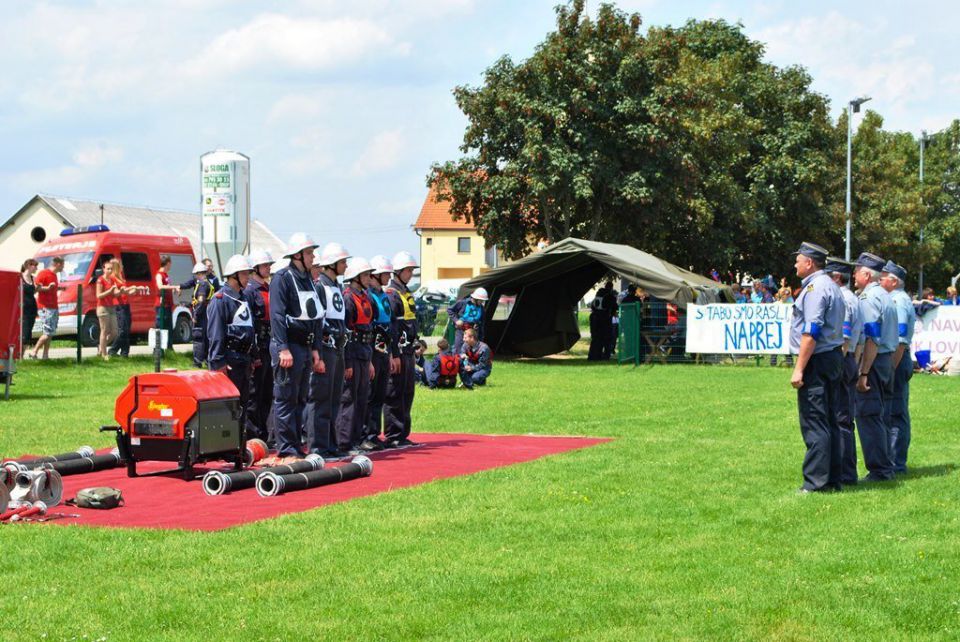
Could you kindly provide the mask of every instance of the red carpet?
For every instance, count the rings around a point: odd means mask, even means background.
[[[125,505],[114,510],[92,510],[60,505],[50,511],[81,514],[81,518],[55,519],[50,524],[73,524],[118,527],[172,528],[194,530],[217,530],[288,513],[300,512],[328,504],[536,459],[545,456],[604,443],[609,439],[562,437],[507,436],[438,433],[413,435],[413,439],[424,445],[420,447],[372,454],[374,468],[372,476],[332,485],[263,498],[253,488],[219,496],[206,496],[199,478],[189,483],[177,475],[140,478],[127,478],[125,468],[64,477],[64,498],[72,498],[80,488],[103,486],[118,488],[124,493]],[[172,462],[146,462],[138,465],[139,473],[171,469]]]

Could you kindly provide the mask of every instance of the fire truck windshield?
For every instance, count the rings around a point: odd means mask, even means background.
[[[81,280],[85,278],[94,256],[94,252],[76,252],[61,255],[64,260],[64,266],[63,270],[59,275],[60,282]],[[50,257],[38,257],[37,259],[41,265],[41,268],[50,268]]]

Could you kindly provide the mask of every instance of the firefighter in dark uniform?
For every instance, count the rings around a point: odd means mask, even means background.
[[[370,264],[373,269],[367,294],[373,304],[374,317],[373,322],[374,338],[372,356],[372,363],[374,367],[374,377],[371,384],[364,438],[360,445],[360,449],[366,451],[383,450],[385,442],[380,438],[383,424],[383,406],[386,396],[387,386],[390,376],[398,372],[400,367],[399,350],[396,339],[397,324],[389,298],[383,288],[388,283],[393,271],[392,265],[386,257],[379,255],[370,259]]]
[[[885,263],[883,259],[873,254],[865,252],[858,257],[854,276],[859,291],[860,314],[863,324],[862,345],[858,373],[856,403],[856,422],[865,464],[868,471],[865,481],[888,481],[894,478],[893,462],[890,453],[889,428],[885,420],[885,406],[893,391],[893,356],[898,344],[897,316],[890,296],[878,282]]]
[[[613,289],[612,282],[608,280],[597,292],[591,304],[590,321],[591,341],[587,360],[608,360],[611,355],[613,324],[612,320],[617,311],[616,294]]]
[[[269,344],[270,340],[269,293],[270,268],[274,261],[269,252],[261,251],[250,254],[249,261],[253,269],[244,292],[253,312],[255,333],[257,338],[257,348],[252,365],[249,397],[246,413],[246,431],[248,438],[257,437],[270,444],[273,440],[268,427],[268,421],[272,404],[273,392],[272,369],[270,365]]]
[[[195,367],[202,368],[206,359],[208,351],[206,326],[207,318],[207,307],[217,288],[207,279],[207,266],[202,261],[193,267],[193,277],[180,286],[182,291],[192,291],[191,309],[193,324],[191,332],[193,347],[193,362]]]
[[[337,458],[347,455],[338,446],[336,426],[344,380],[344,352],[347,333],[345,322],[345,307],[342,289],[337,279],[345,273],[347,261],[350,256],[346,249],[338,243],[327,243],[316,261],[320,269],[314,283],[324,302],[326,311],[321,340],[321,358],[324,363],[324,372],[311,374],[307,412],[307,424],[309,451],[325,458]]]
[[[285,257],[290,259],[290,265],[278,271],[270,281],[269,295],[270,299],[271,333],[270,355],[274,381],[275,438],[278,457],[282,463],[303,456],[302,443],[304,416],[308,392],[310,372],[323,372],[324,365],[320,357],[324,310],[310,275],[316,244],[306,234],[296,233],[291,237]]]
[[[837,417],[841,446],[841,464],[840,481],[841,485],[856,485],[858,478],[857,468],[856,439],[854,429],[856,383],[858,372],[858,345],[863,326],[859,311],[859,299],[850,288],[852,264],[837,258],[829,258],[825,270],[839,287],[844,300],[845,314],[843,325],[843,369],[839,394]]]
[[[373,269],[365,258],[353,256],[348,263],[344,277],[347,285],[344,291],[345,321],[349,334],[344,353],[344,381],[340,407],[336,422],[338,449],[352,456],[362,452],[359,448],[364,436],[370,385],[375,373],[371,362],[373,335],[372,327],[373,315],[373,306],[366,292],[367,281]]]
[[[415,301],[407,286],[418,264],[409,252],[402,251],[396,254],[391,261],[394,274],[387,287],[387,292],[397,323],[397,341],[400,362],[398,371],[390,376],[384,407],[384,429],[387,448],[393,448],[417,445],[409,439],[411,430],[411,412],[415,392],[416,378],[414,354],[418,337],[418,328]]]
[[[887,260],[882,273],[881,284],[889,294],[897,314],[898,344],[893,356],[893,387],[892,396],[886,407],[886,419],[890,432],[890,453],[896,474],[906,473],[908,452],[911,436],[911,421],[909,411],[909,383],[913,373],[913,360],[910,352],[916,319],[916,313],[911,297],[903,290],[907,274],[905,269],[892,261]]]
[[[840,490],[841,444],[836,415],[839,404],[839,390],[842,372],[843,323],[845,314],[845,306],[841,292],[830,276],[823,270],[828,252],[820,246],[805,241],[796,254],[796,273],[801,279],[801,291],[794,304],[790,336],[791,348],[798,356],[790,383],[797,391],[800,428],[806,448],[803,466],[803,485],[800,492]]]
[[[249,393],[250,372],[256,341],[253,313],[244,291],[252,269],[247,258],[241,255],[234,255],[228,260],[224,269],[224,285],[213,297],[207,310],[207,337],[209,348],[207,359],[210,370],[224,372],[239,391],[241,414],[241,425],[245,425],[245,414]]]
[[[475,329],[479,337],[483,339],[484,306],[490,298],[485,288],[481,287],[474,290],[469,296],[458,300],[447,309],[448,317],[455,327],[454,354],[459,354],[462,350],[464,332],[468,329]]]

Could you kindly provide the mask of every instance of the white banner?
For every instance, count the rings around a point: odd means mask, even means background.
[[[686,352],[706,354],[789,354],[789,335],[793,304],[772,303],[768,304],[715,304],[703,305],[687,304],[687,325]]]
[[[928,312],[917,321],[911,349],[914,355],[919,351],[930,350],[930,360],[935,361],[950,356],[960,354],[960,306],[939,306]]]

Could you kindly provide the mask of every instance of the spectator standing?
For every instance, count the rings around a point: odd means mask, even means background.
[[[789,287],[781,287],[777,292],[775,299],[775,303],[786,304],[794,304],[794,298]],[[793,354],[787,353],[785,360],[786,365],[790,366],[793,365]],[[771,354],[770,366],[776,366],[778,361],[778,354]]]
[[[612,286],[612,281],[607,280],[597,292],[591,303],[590,321],[591,341],[587,360],[608,360],[611,354],[612,317],[617,314],[616,295]],[[454,350],[455,354],[461,352],[462,346],[455,343]]]
[[[113,263],[109,261],[102,264],[102,274],[96,279],[96,293],[97,301],[96,312],[99,325],[99,339],[98,356],[108,361],[107,346],[112,344],[117,335],[117,316],[116,311],[117,299],[120,289],[113,277]]]
[[[119,259],[114,258],[110,261],[113,269],[113,278],[119,289],[117,296],[116,314],[117,322],[117,332],[116,337],[108,352],[111,356],[118,355],[125,358],[129,356],[131,327],[132,323],[131,309],[128,296],[136,292],[136,286],[128,286],[126,282],[122,264]]]
[[[26,353],[28,347],[32,340],[33,327],[37,317],[38,311],[36,297],[36,287],[34,281],[34,277],[38,267],[38,262],[32,258],[26,260],[21,267],[22,295],[22,353]]]
[[[63,269],[64,261],[62,257],[52,257],[51,262],[51,268],[38,271],[34,280],[37,296],[37,304],[42,325],[41,334],[31,354],[32,358],[38,358],[39,350],[43,350],[43,359],[48,359],[50,343],[57,330],[59,321],[58,290],[59,286],[58,275]]]
[[[958,300],[958,292],[957,288],[953,286],[949,286],[946,291],[947,293],[947,297],[940,300],[941,304],[946,305],[960,305],[960,300]]]
[[[172,350],[172,324],[173,298],[175,293],[179,293],[181,287],[170,283],[169,271],[172,261],[168,255],[161,256],[159,271],[155,277],[155,284],[157,291],[155,306],[156,315],[155,320],[155,327],[162,330],[167,330],[167,348]]]

